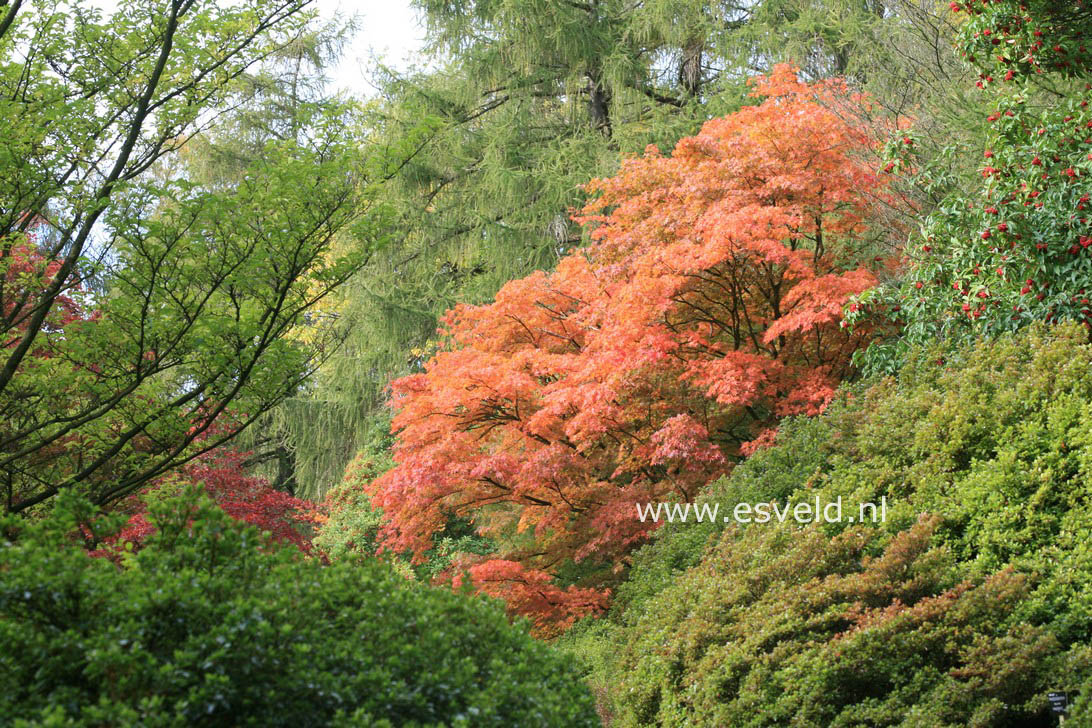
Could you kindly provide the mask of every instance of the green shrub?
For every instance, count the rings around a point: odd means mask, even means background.
[[[783,427],[774,448],[758,454],[704,496],[728,513],[736,502],[833,500],[841,495],[847,514],[859,503],[889,499],[885,523],[705,525],[673,526],[637,555],[629,582],[608,622],[578,630],[565,641],[570,650],[583,654],[590,679],[614,725],[835,726],[1055,726],[1045,698],[1049,690],[1070,690],[1092,698],[1092,446],[1092,353],[1083,330],[1075,326],[1031,329],[962,352],[919,352],[900,375],[848,391],[823,417]],[[1092,725],[1092,713],[1079,701],[1066,725]]]
[[[279,547],[267,548],[257,531],[233,521],[198,492],[189,491],[180,499],[154,506],[150,515],[158,530],[139,552],[123,554],[119,561],[90,556],[74,532],[92,540],[118,525],[112,519],[95,516],[88,503],[67,495],[47,520],[36,523],[10,519],[0,522],[0,724],[7,726],[589,726],[598,724],[590,696],[566,660],[506,621],[502,605],[409,582],[378,562],[325,566]]]
[[[374,558],[377,546],[376,539],[382,523],[382,511],[371,506],[370,499],[357,482],[346,480],[331,488],[326,495],[324,503],[328,516],[311,542],[332,562],[364,562]]]
[[[882,371],[896,368],[909,347],[935,338],[970,343],[975,337],[1015,331],[1033,322],[1078,321],[1092,331],[1092,228],[1087,214],[1092,200],[1092,136],[1092,58],[1081,39],[1092,33],[1092,22],[1084,3],[1067,0],[953,0],[960,53],[979,73],[979,93],[966,99],[979,107],[986,126],[966,143],[953,145],[937,164],[921,164],[914,138],[901,133],[888,147],[891,168],[897,167],[925,189],[950,189],[904,246],[905,264],[900,275],[857,298],[847,321],[873,320],[878,313],[891,317],[901,335],[872,345],[860,359],[867,369]],[[975,169],[956,174],[948,160],[972,156],[977,157]]]
[[[379,546],[379,534],[382,527],[383,510],[373,506],[364,486],[382,472],[381,467],[391,468],[388,452],[384,457],[373,457],[368,453],[362,453],[347,469],[345,479],[328,492],[324,503],[328,516],[312,542],[327,559],[333,562],[358,563],[373,560]],[[434,547],[428,550],[422,563],[413,565],[409,554],[385,554],[385,558],[399,573],[431,584],[437,576],[448,572],[462,554],[485,554],[493,552],[495,548],[491,540],[478,534],[476,528],[466,519],[451,516],[440,534],[436,535]]]

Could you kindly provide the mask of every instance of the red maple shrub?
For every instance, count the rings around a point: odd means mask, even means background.
[[[510,612],[528,617],[532,625],[532,632],[541,637],[554,637],[581,618],[602,612],[608,605],[609,591],[575,586],[562,587],[555,584],[553,575],[543,570],[531,569],[516,561],[491,558],[468,566],[464,574],[456,570],[452,581],[454,588],[461,588],[467,575],[476,590],[504,601]]]
[[[34,216],[28,234],[0,239],[0,328],[0,349],[10,349],[16,346],[26,328],[27,321],[33,315],[36,294],[56,280],[61,264],[42,255],[39,245],[47,230],[45,222]],[[73,274],[67,293],[59,295],[47,318],[44,328],[46,341],[35,350],[35,356],[47,358],[52,355],[50,338],[72,322],[96,317],[97,313],[86,314],[77,298],[82,290]]]
[[[607,595],[588,584],[564,588],[550,582],[561,566],[588,559],[614,565],[658,525],[636,519],[634,502],[693,499],[698,491],[767,439],[781,416],[819,413],[849,370],[851,356],[869,337],[868,327],[841,327],[841,311],[849,297],[875,284],[875,259],[868,221],[883,183],[859,154],[873,143],[834,109],[865,102],[836,81],[806,86],[784,65],[753,85],[758,104],[706,124],[697,136],[682,140],[669,157],[650,147],[643,157],[625,161],[617,176],[588,185],[595,198],[576,219],[592,228],[593,246],[563,257],[554,273],[539,272],[506,285],[488,306],[459,305],[444,318],[445,347],[428,362],[424,372],[393,382],[395,467],[366,486],[387,520],[380,537],[385,547],[422,556],[451,515],[467,517],[502,546],[502,553],[469,567],[477,588],[508,600],[514,611],[536,615],[539,632],[603,608]]]
[[[182,468],[180,473],[160,480],[122,503],[120,508],[130,513],[129,521],[110,542],[118,546],[129,542],[138,549],[154,529],[147,517],[147,499],[170,495],[179,483],[201,483],[206,494],[230,517],[258,528],[275,542],[292,544],[305,553],[311,553],[311,530],[321,521],[321,513],[315,504],[273,488],[266,479],[247,474],[246,461],[251,453],[227,447],[221,447],[203,454]]]

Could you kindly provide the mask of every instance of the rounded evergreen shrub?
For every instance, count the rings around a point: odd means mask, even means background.
[[[119,524],[74,496],[61,497],[49,518],[36,522],[11,518],[0,521],[0,726],[598,726],[590,695],[565,658],[507,622],[502,605],[409,582],[379,562],[325,566],[266,540],[256,530],[233,521],[196,490],[180,498],[153,506],[150,516],[157,530],[138,552],[93,556],[87,551]]]
[[[571,649],[585,656],[592,684],[614,726],[897,726],[926,728],[1056,726],[1046,698],[1049,691],[1066,691],[1079,697],[1065,725],[1092,726],[1092,400],[1092,349],[1082,328],[1036,327],[961,351],[930,351],[915,356],[899,375],[850,390],[824,416],[784,426],[774,447],[757,455],[711,487],[705,498],[729,514],[737,502],[830,503],[841,497],[846,515],[858,515],[858,503],[888,501],[886,522],[778,523],[675,525],[639,553],[614,614],[567,637]]]

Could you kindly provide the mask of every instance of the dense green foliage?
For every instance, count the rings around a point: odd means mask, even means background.
[[[886,523],[680,525],[664,527],[657,541],[639,553],[612,619],[570,640],[589,659],[592,680],[618,725],[847,726],[1051,726],[1047,690],[1087,691],[1092,670],[1092,553],[1089,549],[1092,495],[1092,352],[1080,328],[1037,329],[952,353],[939,362],[937,351],[919,353],[898,376],[851,390],[823,416],[786,426],[772,449],[757,454],[709,490],[704,499],[728,511],[738,502],[842,500],[848,516],[861,502],[889,501]],[[1079,710],[1072,717],[1079,726],[1091,717]]]
[[[157,530],[137,553],[122,556],[120,568],[113,560],[88,555],[73,529],[92,541],[117,526],[116,519],[97,516],[87,502],[66,493],[47,519],[33,523],[9,517],[0,523],[0,720],[6,726],[512,726],[596,726],[590,697],[565,661],[506,621],[501,606],[409,582],[378,563],[326,567],[300,558],[296,549],[263,548],[259,532],[231,520],[196,490],[154,507],[150,517]]]

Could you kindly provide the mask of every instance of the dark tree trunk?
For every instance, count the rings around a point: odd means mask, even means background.
[[[277,471],[276,479],[272,486],[278,490],[286,492],[290,495],[295,496],[297,488],[295,476],[295,459],[294,454],[282,445],[276,449]]]
[[[684,49],[678,72],[678,84],[688,98],[696,98],[700,93],[702,85],[702,65],[704,45],[703,41],[699,38],[689,41]]]
[[[608,140],[612,135],[612,128],[610,114],[610,107],[612,96],[610,91],[601,80],[598,70],[588,71],[588,84],[587,91],[589,95],[589,109],[590,119],[594,129],[598,129]]]

